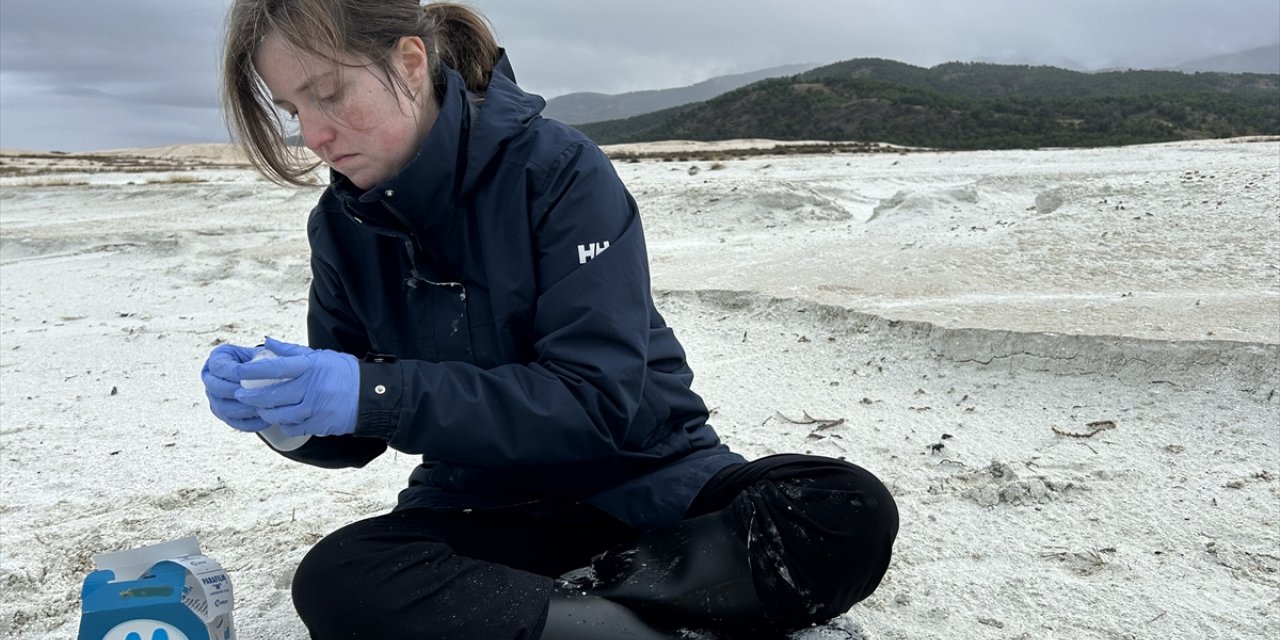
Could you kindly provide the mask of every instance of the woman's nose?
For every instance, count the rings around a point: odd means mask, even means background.
[[[310,150],[319,154],[319,150],[333,141],[336,131],[325,114],[312,112],[299,112],[298,118],[303,144]]]

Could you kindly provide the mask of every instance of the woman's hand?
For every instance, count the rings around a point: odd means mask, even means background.
[[[236,395],[241,389],[241,379],[238,372],[239,365],[251,361],[257,350],[224,343],[212,351],[203,368],[201,374],[212,413],[226,424],[240,431],[257,432],[266,428],[270,425],[259,416],[256,408],[245,404],[236,399]]]
[[[351,355],[329,350],[320,350],[267,338],[265,347],[280,357],[237,364],[234,371],[239,380],[286,380],[265,386],[249,389],[239,388],[233,393],[237,402],[255,409],[258,417],[267,424],[278,424],[287,436],[331,436],[351,434],[355,429],[358,416],[360,371],[358,359]]]

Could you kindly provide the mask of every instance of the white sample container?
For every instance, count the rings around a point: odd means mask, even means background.
[[[278,451],[287,452],[296,450],[305,444],[311,437],[310,435],[294,436],[287,436],[279,425],[272,425],[257,433],[271,446]],[[267,379],[265,380],[241,380],[241,387],[247,389],[260,388],[287,381],[290,379]],[[252,361],[278,358],[278,355],[266,348],[262,348],[255,355]]]

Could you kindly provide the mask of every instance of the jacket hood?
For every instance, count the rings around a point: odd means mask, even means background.
[[[470,192],[487,165],[496,157],[506,142],[525,131],[535,119],[540,118],[546,103],[542,97],[526,92],[518,86],[508,58],[504,51],[493,71],[489,86],[481,101],[476,96],[466,93],[465,84],[460,75],[451,69],[446,69],[449,80],[449,90],[454,92],[455,86],[470,98],[466,102],[474,127],[462,185],[462,193]]]

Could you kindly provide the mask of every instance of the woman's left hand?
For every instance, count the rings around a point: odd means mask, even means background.
[[[279,358],[259,360],[238,365],[239,377],[243,380],[287,380],[266,386],[236,391],[235,396],[239,402],[256,408],[259,416],[269,424],[278,424],[287,436],[309,435],[320,436],[348,435],[355,431],[358,416],[360,371],[358,359],[351,355],[329,350],[320,350],[267,338],[265,346]]]

